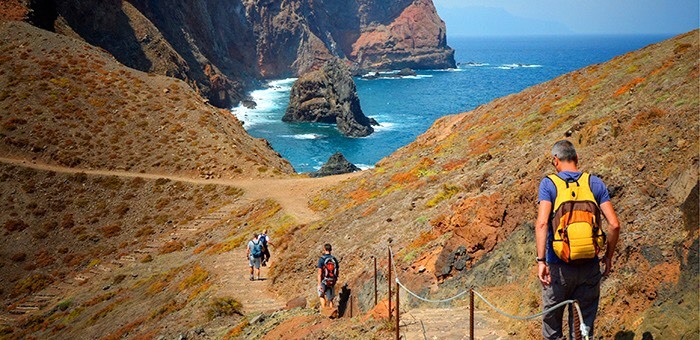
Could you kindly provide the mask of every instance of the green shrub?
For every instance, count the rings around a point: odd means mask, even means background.
[[[434,207],[442,201],[450,198],[460,191],[459,187],[453,185],[447,184],[443,184],[442,191],[439,193],[426,203],[426,207]]]
[[[207,314],[210,319],[213,319],[220,316],[228,316],[236,314],[242,315],[242,304],[233,298],[229,297],[220,297],[214,299],[210,304],[208,309]]]

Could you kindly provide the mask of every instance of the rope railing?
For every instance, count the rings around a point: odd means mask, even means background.
[[[480,293],[472,288],[461,292],[451,297],[445,299],[435,300],[420,296],[406,287],[399,279],[399,273],[396,269],[395,261],[393,251],[389,245],[389,250],[390,258],[395,275],[395,281],[398,287],[400,287],[410,295],[422,301],[430,303],[444,303],[453,301],[469,293],[477,296],[493,310],[502,315],[509,318],[519,320],[529,320],[540,317],[566,305],[572,304],[576,310],[575,317],[578,317],[578,322],[581,334],[584,339],[588,339],[588,327],[585,325],[579,304],[576,300],[566,300],[539,313],[525,316],[521,316],[510,314],[500,309],[488,300]],[[473,333],[473,317],[471,321],[471,330]],[[469,307],[473,312],[473,297],[472,300],[472,306]],[[397,316],[399,314],[397,309]]]

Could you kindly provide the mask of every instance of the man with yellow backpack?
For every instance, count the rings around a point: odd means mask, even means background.
[[[566,139],[555,143],[552,149],[552,164],[558,173],[546,177],[540,182],[538,198],[538,215],[535,229],[537,252],[538,277],[543,286],[542,294],[544,311],[563,301],[572,299],[578,301],[588,334],[592,336],[594,323],[599,303],[601,278],[599,253],[603,253],[604,276],[609,275],[612,267],[612,259],[619,236],[620,226],[606,187],[600,178],[578,171],[578,156],[572,143]],[[542,334],[545,339],[564,339],[562,328],[564,308],[559,308],[543,316]],[[609,223],[607,238],[602,229],[601,213]],[[571,331],[574,331],[571,305],[569,311],[569,323]]]

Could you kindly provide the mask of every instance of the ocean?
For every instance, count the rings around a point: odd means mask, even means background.
[[[456,69],[444,70],[417,70],[417,75],[401,78],[355,79],[362,109],[366,115],[375,119],[380,124],[372,135],[362,138],[348,138],[338,132],[334,125],[311,123],[283,123],[281,119],[288,103],[288,97],[294,78],[269,81],[266,87],[251,92],[250,96],[258,104],[254,110],[240,106],[232,109],[232,113],[244,122],[245,129],[254,137],[267,139],[275,150],[291,162],[297,172],[308,172],[318,170],[334,152],[341,152],[351,162],[363,169],[371,168],[379,160],[411,142],[430,127],[435,120],[445,115],[469,111],[494,99],[518,92],[533,85],[548,81],[560,75],[591,65],[607,61],[617,56],[666,39],[671,36],[638,36],[494,37],[483,38],[471,37],[448,37],[448,44],[455,49]]]

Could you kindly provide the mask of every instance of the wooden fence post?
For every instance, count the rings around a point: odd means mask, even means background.
[[[474,318],[474,293],[473,289],[470,289],[470,340],[474,340],[474,323],[475,325]]]
[[[392,305],[391,279],[392,269],[392,265],[391,250],[392,249],[388,248],[388,316],[390,321],[392,317],[391,313]]]
[[[397,280],[395,291],[396,289],[396,316],[395,314],[396,320],[396,340],[400,340],[399,320],[400,322],[399,300],[400,296],[399,295],[399,285]]]

